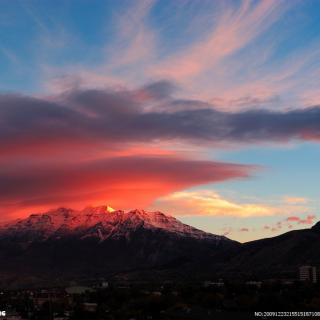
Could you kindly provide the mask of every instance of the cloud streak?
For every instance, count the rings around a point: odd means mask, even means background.
[[[12,153],[26,153],[27,149],[35,150],[48,149],[62,151],[61,146],[72,147],[76,145],[109,147],[135,143],[153,143],[158,141],[169,142],[178,141],[190,144],[202,144],[206,146],[214,146],[219,143],[261,143],[284,142],[295,140],[318,141],[320,137],[320,107],[316,107],[280,112],[265,110],[249,110],[241,112],[223,112],[204,102],[189,100],[176,100],[171,97],[173,88],[169,83],[159,82],[134,90],[94,90],[72,91],[45,99],[16,95],[0,94],[0,154],[4,155]]]
[[[239,7],[224,6],[219,18],[206,38],[193,44],[181,53],[170,58],[156,66],[154,72],[160,76],[181,81],[201,75],[211,69],[225,58],[233,54],[250,43],[254,39],[268,29],[279,17],[285,7],[281,1],[262,1],[254,3],[253,1],[243,1]]]

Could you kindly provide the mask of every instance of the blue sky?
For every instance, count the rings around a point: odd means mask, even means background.
[[[231,115],[235,113],[241,115],[250,110],[263,110],[285,116],[293,110],[306,110],[319,105],[320,47],[320,2],[315,0],[294,1],[189,1],[185,0],[177,1],[83,1],[34,1],[0,0],[0,85],[1,95],[25,96],[66,105],[65,93],[93,90],[136,93],[144,96],[151,93],[141,92],[150,84],[162,81],[170,85],[170,95],[146,102],[143,109],[163,112],[168,104],[174,109],[177,105],[174,101],[183,101],[183,110],[207,108]],[[319,218],[319,192],[317,186],[320,176],[318,165],[320,157],[319,144],[319,128],[316,120],[295,133],[295,120],[290,120],[288,132],[282,137],[265,136],[260,128],[256,136],[218,140],[193,143],[192,139],[169,139],[160,137],[148,142],[126,145],[121,154],[139,155],[152,152],[194,159],[255,166],[254,172],[245,177],[208,182],[191,183],[182,187],[171,187],[156,194],[145,204],[148,208],[166,210],[185,221],[203,229],[243,241],[274,235],[293,229],[308,227]],[[15,199],[14,209],[31,199]],[[100,157],[107,151],[106,146],[94,151]],[[58,203],[39,203],[39,210]],[[60,154],[56,160],[68,159],[70,155]],[[37,160],[48,161],[39,151]],[[121,202],[106,194],[109,202]],[[22,154],[28,158],[31,154]]]

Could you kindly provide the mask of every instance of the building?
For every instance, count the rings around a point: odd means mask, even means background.
[[[317,281],[317,270],[315,266],[301,266],[299,269],[299,280],[302,281],[308,281],[314,283],[318,282]]]

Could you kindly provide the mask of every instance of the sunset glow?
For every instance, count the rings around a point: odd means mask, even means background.
[[[0,222],[59,207],[84,208],[108,203],[107,212],[139,208],[165,212],[206,231],[243,241],[279,234],[284,231],[309,227],[319,219],[320,106],[319,84],[320,66],[320,3],[316,1],[249,0],[239,1],[160,1],[152,0],[130,1],[31,1],[24,2],[8,1],[2,4],[0,59]]]

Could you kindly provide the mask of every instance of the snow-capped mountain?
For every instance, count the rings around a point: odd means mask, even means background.
[[[211,271],[207,261],[217,261],[221,256],[230,255],[240,244],[225,237],[207,233],[182,223],[174,217],[158,212],[147,212],[143,210],[132,210],[127,212],[113,209],[107,206],[100,207],[90,207],[80,211],[62,208],[39,214],[33,214],[26,218],[7,223],[0,226],[0,275],[6,275],[3,279],[14,278],[16,282],[21,283],[30,278],[35,282],[45,279],[52,285],[52,277],[58,277],[59,281],[72,279],[114,275],[120,273],[141,272],[145,275],[148,270],[184,270],[177,273],[183,275],[186,269],[191,270],[191,266],[205,266]]]
[[[159,212],[147,212],[143,210],[134,210],[126,212],[119,210],[115,210],[109,206],[102,206],[98,207],[88,207],[81,211],[74,210],[65,208],[61,208],[40,214],[32,214],[28,218],[19,220],[5,224],[0,227],[0,237],[9,237],[21,238],[31,240],[38,240],[59,239],[62,237],[76,236],[82,239],[87,238],[98,238],[101,242],[110,239],[116,239],[123,238],[130,239],[132,233],[138,230],[162,231],[180,237],[221,241],[228,241],[227,238],[207,233],[185,224],[173,217]]]
[[[300,265],[318,265],[320,260],[319,255],[320,228],[319,223],[311,229],[295,230],[276,237],[241,244],[224,237],[207,233],[182,223],[174,217],[158,212],[147,212],[143,210],[132,210],[127,212],[113,209],[107,206],[90,207],[80,211],[62,208],[39,214],[33,214],[26,218],[0,225],[0,287],[25,284],[59,285],[70,280],[87,279],[94,279],[98,277],[131,276],[140,280],[145,280],[147,276],[152,280],[157,276],[163,279],[185,277],[184,279],[197,278],[207,279],[213,276],[229,276],[274,275],[285,272],[295,273]]]

